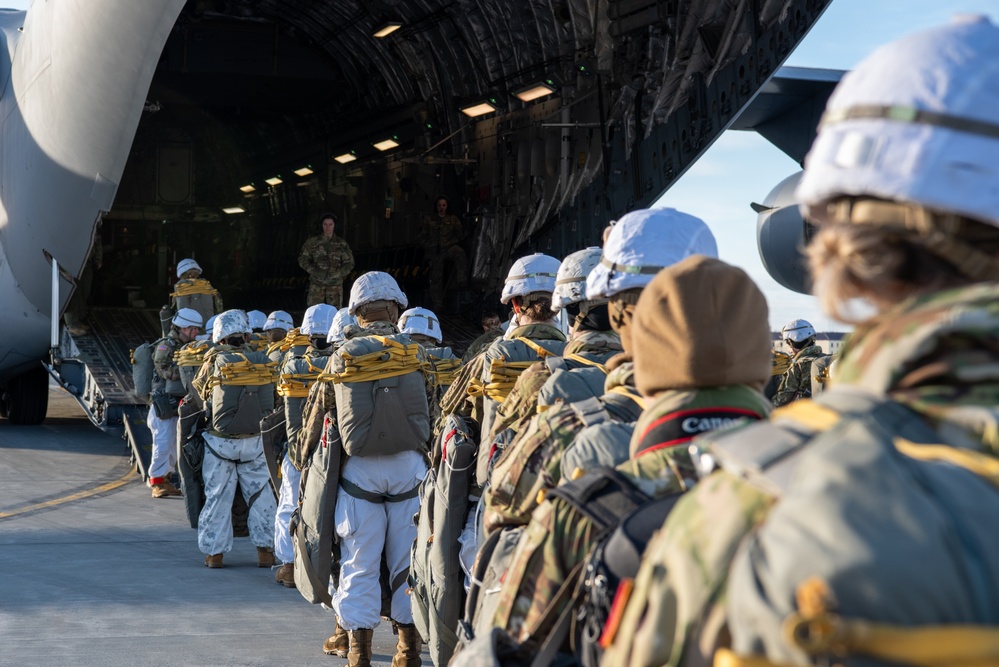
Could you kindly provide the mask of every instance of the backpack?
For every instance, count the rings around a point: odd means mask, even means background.
[[[345,451],[350,456],[374,456],[395,454],[410,450],[425,451],[430,437],[429,409],[427,391],[426,367],[420,355],[420,346],[403,333],[389,336],[367,336],[350,339],[332,354],[327,369],[334,384],[338,426]]]
[[[179,418],[177,430],[177,437],[179,446],[178,471],[183,492],[186,515],[192,528],[197,529],[200,513],[205,503],[206,496],[202,472],[205,445],[201,432],[205,409],[190,401],[188,397],[180,403],[178,410]]]
[[[205,356],[212,344],[207,341],[193,341],[184,345],[173,355],[177,364],[181,382],[186,393],[186,400],[194,399],[199,408],[204,408],[199,395],[193,390],[192,383],[203,363]]]
[[[145,402],[149,401],[152,388],[152,381],[155,370],[152,359],[152,353],[155,348],[155,343],[146,342],[133,349],[131,354],[132,370],[132,378],[135,396],[141,401]]]
[[[440,346],[442,347],[432,347],[426,348],[426,352],[433,362],[434,366],[434,372],[437,386],[444,392],[454,382],[462,366],[462,362],[449,347]]]
[[[412,592],[414,622],[421,636],[426,639],[426,646],[435,665],[446,665],[458,642],[456,630],[465,602],[464,574],[459,557],[460,547],[458,538],[465,526],[469,510],[469,490],[472,484],[477,447],[463,419],[455,415],[448,415],[432,456],[431,467],[422,484],[420,492],[421,504],[417,521],[418,533],[412,549],[409,580]]]
[[[174,313],[183,308],[192,308],[200,314],[203,322],[207,323],[209,319],[221,310],[221,301],[218,296],[218,291],[213,288],[209,281],[202,279],[181,279],[175,285],[175,291],[170,294]]]
[[[275,380],[274,365],[262,353],[219,350],[212,359],[213,371],[207,386],[211,393],[211,428],[226,436],[252,435],[260,433],[260,422],[264,415],[274,410],[275,404],[273,384]]]
[[[573,602],[577,612],[573,615],[572,644],[574,654],[583,667],[598,667],[603,653],[603,646],[612,642],[628,597],[634,585],[645,549],[653,535],[661,526],[682,494],[673,494],[652,501],[638,507],[625,516],[617,527],[594,545],[586,559],[582,574],[582,583]]]
[[[602,367],[590,366],[575,368],[554,368],[551,376],[540,389],[537,399],[537,411],[542,412],[559,403],[568,403],[601,396],[604,392],[606,376],[606,371]]]
[[[718,656],[733,664],[798,663],[830,660],[844,664],[948,664],[946,653],[926,662],[926,641],[950,653],[965,643],[938,636],[959,625],[994,625],[998,617],[999,543],[994,536],[994,517],[999,510],[995,459],[968,447],[972,442],[951,430],[934,431],[920,416],[899,404],[851,387],[835,387],[814,400],[798,401],[775,411],[769,420],[696,440],[702,462],[710,455],[720,469],[700,481],[650,542],[615,639],[603,662],[618,665],[656,665],[711,660],[715,646],[732,645]],[[815,622],[847,631],[834,653],[820,643],[799,645],[797,638],[818,637]],[[993,664],[998,656],[992,655],[965,664]],[[922,663],[915,663],[906,650],[924,653]],[[947,545],[946,549],[927,549],[926,545]],[[857,644],[859,632],[870,640]],[[796,630],[784,634],[782,625]]]
[[[297,590],[310,603],[332,605],[332,600],[329,590],[330,582],[338,579],[339,555],[335,539],[334,518],[339,480],[344,455],[335,421],[330,412],[324,417],[323,432],[319,445],[314,450],[302,471],[299,506],[292,513],[290,528],[294,545],[294,577]]]

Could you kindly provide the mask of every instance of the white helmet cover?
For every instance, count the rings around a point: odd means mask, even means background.
[[[245,334],[249,329],[249,324],[245,313],[240,310],[228,310],[216,316],[213,326],[212,339],[213,343],[218,343],[224,339],[237,334]]]
[[[266,314],[258,310],[253,310],[246,313],[249,321],[250,330],[262,329],[266,325],[267,318]]]
[[[371,271],[360,276],[352,285],[349,299],[348,310],[350,315],[355,315],[358,307],[371,302],[383,300],[394,301],[403,309],[408,306],[408,301],[395,279],[388,273],[377,271]]]
[[[645,287],[659,271],[690,256],[698,254],[718,258],[717,247],[714,236],[704,221],[694,216],[669,208],[633,210],[618,219],[608,235],[599,264],[591,271],[587,279],[586,292],[588,299],[609,298],[622,291]]]
[[[540,253],[518,258],[512,265],[505,280],[501,296],[501,303],[508,304],[513,297],[526,295],[538,292],[553,292],[560,262],[553,257]]]
[[[172,324],[180,328],[184,328],[193,326],[201,328],[203,324],[203,318],[199,312],[191,308],[181,308],[176,313],[171,320]]]
[[[315,336],[326,335],[329,330],[336,312],[336,308],[324,303],[311,306],[307,309],[304,315],[301,329],[301,333],[307,336]]]
[[[349,309],[345,307],[338,310],[332,319],[327,336],[327,341],[331,343],[336,343],[341,342],[345,339],[344,330],[347,326],[357,323],[356,319],[349,313]]]
[[[183,274],[192,269],[196,269],[202,273],[202,269],[198,263],[193,259],[188,258],[182,260],[178,263],[176,273],[179,279]]]
[[[401,332],[407,334],[422,334],[434,339],[438,343],[442,343],[442,333],[438,317],[430,310],[425,308],[417,307],[405,311],[401,315],[397,325]]]
[[[559,266],[555,283],[551,309],[556,312],[569,305],[581,302],[586,300],[586,280],[588,275],[599,263],[603,251],[598,247],[591,247],[569,254]]]
[[[807,321],[803,319],[797,319],[785,324],[781,331],[783,340],[790,340],[795,343],[800,343],[813,337],[816,333],[814,327]]]
[[[295,327],[292,316],[285,311],[278,310],[269,314],[263,327],[264,332],[276,329],[290,330]]]
[[[844,77],[830,98],[816,139],[806,158],[804,175],[797,190],[805,216],[821,220],[823,203],[841,196],[865,196],[920,205],[940,212],[952,212],[999,226],[999,93],[999,29],[982,16],[960,16],[949,25],[913,34],[878,49]]]

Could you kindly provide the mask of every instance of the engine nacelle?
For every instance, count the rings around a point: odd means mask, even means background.
[[[768,195],[762,204],[752,204],[753,209],[758,213],[757,230],[758,247],[761,259],[768,273],[781,285],[793,291],[805,294],[811,294],[810,278],[803,250],[812,234],[812,226],[803,219],[794,193],[803,173],[799,171],[780,182]]]

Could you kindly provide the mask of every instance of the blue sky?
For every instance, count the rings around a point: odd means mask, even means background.
[[[788,321],[801,317],[809,320],[821,331],[843,331],[851,328],[833,320],[820,311],[815,298],[786,290],[770,278],[759,259],[756,243],[756,214],[748,207],[751,201],[761,202],[776,184],[799,169],[797,164],[755,133],[729,131],[717,140],[694,166],[659,200],[658,204],[679,209],[703,218],[716,234],[721,258],[746,270],[763,290],[769,303],[771,328],[777,331]],[[999,22],[999,0],[966,0],[950,3],[928,0],[833,0],[830,6],[785,64],[793,66],[850,69],[880,45],[914,31],[946,23],[954,13],[988,14],[994,22]]]
[[[706,153],[659,201],[660,205],[670,206],[701,217],[708,223],[716,235],[722,259],[741,267],[757,281],[769,301],[771,329],[778,330],[786,322],[801,317],[808,319],[821,331],[849,329],[821,313],[814,298],[786,290],[771,279],[764,269],[756,248],[756,216],[749,207],[750,202],[763,200],[777,183],[799,169],[794,162],[755,133],[729,131],[720,137]],[[907,33],[945,23],[956,13],[977,13],[989,15],[994,22],[999,22],[999,0],[958,0],[952,3],[938,0],[833,0],[830,6],[785,64],[793,66],[849,69],[879,46]],[[0,6],[23,9],[28,8],[29,0],[0,0]]]

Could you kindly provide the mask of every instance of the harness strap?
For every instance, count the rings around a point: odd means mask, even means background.
[[[230,462],[236,464],[244,464],[252,462],[250,461],[244,461],[240,459],[234,459],[222,456],[213,448],[211,446],[206,439],[203,438],[204,443],[207,450],[214,456],[218,459],[224,461]]]
[[[340,478],[340,485],[348,495],[355,498],[376,504],[392,503],[405,501],[417,497],[419,494],[420,485],[415,486],[411,489],[405,492],[398,494],[383,494],[366,490],[344,478]]]
[[[569,404],[570,408],[583,424],[587,427],[605,422],[611,419],[611,416],[598,398],[591,397],[583,400],[574,402]]]

